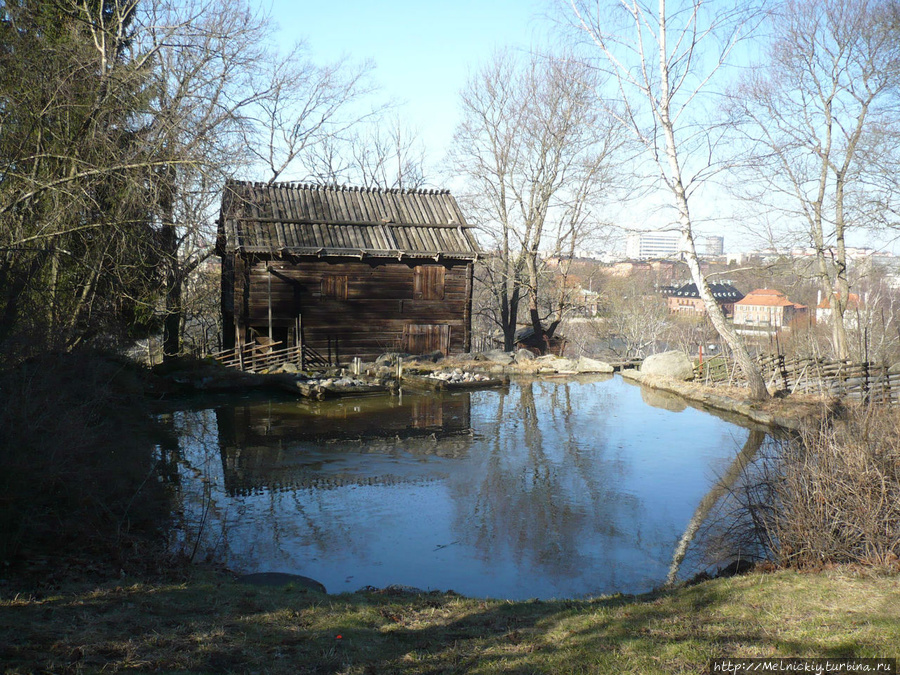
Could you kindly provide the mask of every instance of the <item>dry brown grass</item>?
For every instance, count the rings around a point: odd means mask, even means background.
[[[773,542],[781,564],[804,567],[850,563],[900,568],[900,415],[895,408],[887,406],[865,406],[851,410],[841,419],[827,417],[804,427],[797,441],[783,445],[775,487],[777,508],[773,510]]]

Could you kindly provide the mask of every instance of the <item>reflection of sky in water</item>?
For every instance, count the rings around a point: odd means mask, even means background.
[[[664,581],[675,547],[701,498],[747,438],[747,431],[692,408],[677,412],[646,405],[638,388],[617,379],[588,378],[513,383],[508,392],[492,390],[432,397],[376,397],[317,404],[259,401],[175,414],[171,421],[181,440],[180,476],[185,527],[177,534],[190,553],[197,539],[196,526],[206,512],[197,557],[211,555],[239,572],[278,571],[304,574],[323,582],[331,593],[399,583],[426,589],[451,589],[467,595],[512,598],[580,597],[591,594],[646,591]]]

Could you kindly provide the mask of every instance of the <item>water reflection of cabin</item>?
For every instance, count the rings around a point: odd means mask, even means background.
[[[400,397],[377,396],[327,401],[299,410],[295,403],[249,402],[245,404],[217,408],[215,414],[226,489],[231,495],[261,488],[336,487],[345,484],[382,482],[384,477],[347,468],[344,461],[335,463],[337,470],[329,470],[329,458],[342,458],[349,444],[360,452],[388,455],[399,450],[415,457],[434,455],[448,459],[460,458],[467,454],[471,445],[471,392],[456,392],[451,394],[407,395]]]
[[[447,353],[469,351],[471,335],[472,265],[478,254],[477,244],[454,198],[445,190],[384,190],[286,183],[265,184],[229,181],[225,188],[219,224],[217,251],[222,258],[222,305],[225,347],[229,349],[260,338],[292,346],[300,344],[344,362],[355,356],[371,359],[384,352],[428,353],[438,350]]]

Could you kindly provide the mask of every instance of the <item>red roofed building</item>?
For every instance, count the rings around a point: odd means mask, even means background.
[[[789,329],[791,325],[799,319],[806,320],[808,316],[808,309],[805,305],[801,305],[790,301],[784,293],[773,289],[757,289],[748,294],[734,305],[734,325],[750,326],[768,329]]]
[[[822,297],[821,290],[819,293],[819,302],[817,305],[815,315],[817,323],[830,321],[833,313],[832,303],[831,305],[832,298],[836,298],[837,292],[830,296]],[[855,327],[856,323],[855,317],[855,313],[864,306],[865,302],[860,302],[860,296],[854,293],[849,293],[845,311],[850,312],[849,316],[845,314],[845,324],[848,323]]]

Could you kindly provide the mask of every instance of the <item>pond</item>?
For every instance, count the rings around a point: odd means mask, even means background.
[[[178,494],[174,544],[196,559],[215,560],[240,573],[272,571],[302,574],[322,582],[331,593],[400,584],[428,590],[452,590],[468,596],[506,598],[576,598],[615,592],[639,593],[663,584],[675,557],[684,559],[679,574],[682,578],[702,570],[701,545],[687,545],[701,503],[719,478],[727,474],[752,434],[746,429],[680,403],[677,399],[629,384],[618,378],[596,376],[551,380],[514,380],[507,389],[431,394],[379,395],[319,402],[281,398],[237,397],[164,415],[177,441],[166,449]]]

